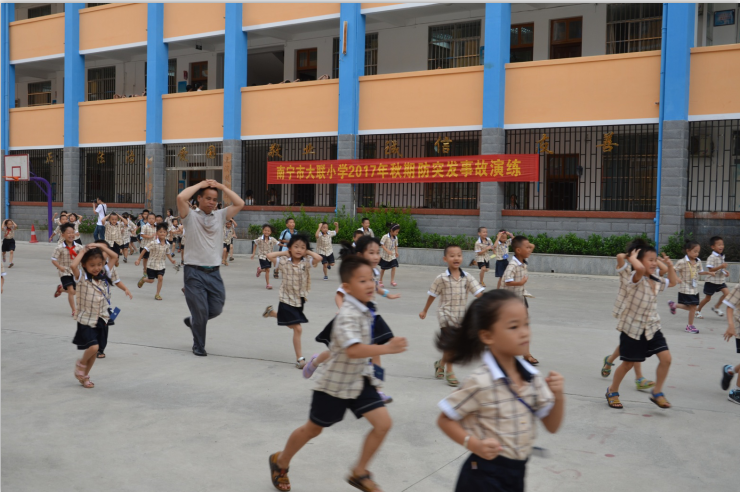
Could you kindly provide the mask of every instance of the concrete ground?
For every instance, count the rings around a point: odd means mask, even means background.
[[[182,292],[182,274],[168,267],[161,302],[154,301],[154,285],[135,288],[141,271],[131,263],[120,265],[120,275],[135,295],[132,301],[115,289],[113,303],[123,311],[111,331],[107,359],[97,361],[91,373],[96,388],[85,390],[71,374],[78,352],[71,342],[75,329],[65,295],[55,300],[52,296],[59,279],[49,261],[52,245],[19,243],[14,268],[8,269],[2,301],[2,488],[9,491],[244,491],[271,491],[266,457],[282,447],[291,431],[307,419],[312,387],[294,367],[290,331],[260,317],[266,304],[277,304],[277,290],[265,291],[263,278],[254,278],[257,262],[243,255],[222,271],[228,295],[223,315],[208,324],[208,357],[198,358],[191,353],[192,338],[181,319],[188,314]],[[599,375],[601,361],[619,342],[611,310],[617,289],[617,278],[558,275],[532,273],[527,287],[537,298],[530,301],[533,332],[532,353],[541,360],[540,371],[558,370],[566,377],[566,418],[560,432],[550,436],[541,425],[537,444],[549,450],[551,457],[530,459],[526,486],[529,491],[649,490],[654,491],[737,490],[740,407],[731,403],[719,386],[721,366],[740,361],[733,344],[721,340],[727,322],[707,310],[706,319],[697,321],[699,336],[684,333],[684,315],[671,316],[664,304],[676,291],[659,298],[663,326],[674,360],[665,391],[674,408],[661,411],[626,380],[621,389],[624,411],[608,409],[603,395],[608,382]],[[386,392],[396,399],[389,407],[395,425],[371,468],[386,492],[437,492],[453,490],[458,471],[467,454],[436,427],[437,404],[451,389],[433,377],[432,363],[438,355],[432,344],[437,325],[436,317],[419,320],[427,289],[441,268],[403,265],[398,272],[400,300],[380,300],[380,309],[396,334],[409,338],[408,352],[383,358],[387,376]],[[290,468],[294,491],[354,491],[343,479],[356,456],[368,424],[347,414],[345,421],[329,429],[297,455]],[[315,269],[306,315],[312,322],[304,327],[304,353],[307,357],[323,348],[312,339],[334,315],[333,297],[337,282],[336,268],[325,283]],[[645,374],[654,376],[655,358],[645,363]],[[458,368],[458,377],[464,377],[471,368]]]

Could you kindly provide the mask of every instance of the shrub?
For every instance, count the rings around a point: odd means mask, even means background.
[[[630,236],[629,234],[604,237],[594,234],[585,239],[578,237],[573,233],[553,238],[544,233],[536,235],[525,235],[529,241],[536,245],[535,253],[581,255],[604,256],[615,256],[620,253],[625,251],[627,243],[639,237],[651,244],[655,243],[644,234],[639,236]]]
[[[667,244],[660,249],[661,253],[665,253],[669,257],[673,259],[678,259],[685,256],[684,245],[687,240],[693,239],[693,234],[691,233],[685,235],[683,230],[675,233],[669,237]]]
[[[97,224],[97,219],[98,219],[97,215],[91,216],[85,216],[81,216],[82,220],[80,225],[78,229],[80,233],[86,233],[90,234],[94,233],[95,228]]]

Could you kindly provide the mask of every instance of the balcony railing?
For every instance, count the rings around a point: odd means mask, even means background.
[[[80,145],[127,143],[132,144],[144,143],[146,139],[146,96],[102,101],[91,101],[79,103],[79,114],[80,118],[79,131]]]
[[[64,50],[65,17],[63,13],[30,19],[12,22],[9,27],[9,38],[10,60],[14,62],[46,57],[64,57]]]
[[[144,46],[147,41],[147,16],[148,8],[146,3],[131,3],[127,4],[111,4],[80,10],[80,53],[92,52],[119,47]]]
[[[163,121],[162,134],[163,140],[172,142],[185,139],[199,139],[218,140],[223,137],[223,127],[224,89],[181,93],[163,95]]]
[[[23,108],[16,108],[10,109],[9,135],[10,139],[9,146],[13,148],[46,147],[64,146],[64,105],[48,105]]]

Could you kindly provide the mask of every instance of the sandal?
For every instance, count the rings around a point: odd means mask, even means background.
[[[154,299],[160,301],[162,300],[162,297],[158,294],[154,296]]]
[[[263,313],[262,317],[263,316],[265,318],[269,317],[270,314],[273,310],[273,306],[269,305],[271,306],[267,306],[267,307]]]
[[[635,382],[637,390],[646,390],[654,387],[655,386],[655,382],[647,379],[643,377],[636,379]]]
[[[673,301],[668,301],[668,303],[669,309],[671,314],[674,315],[676,314],[676,303]]]
[[[397,285],[397,283],[393,281],[391,282],[391,286],[396,287]]]
[[[279,279],[279,273],[280,272],[276,271],[273,274],[273,278],[275,279]]]
[[[98,352],[97,354],[97,358],[100,359],[106,358],[106,355],[102,352]]]
[[[271,474],[272,485],[278,490],[285,492],[291,490],[290,481],[288,475],[289,468],[281,469],[277,464],[277,459],[280,453],[279,452],[269,456],[269,463]]]
[[[62,285],[58,285],[57,289],[54,295],[55,298],[59,297],[62,293],[63,292],[63,288]]]
[[[12,261],[8,266],[8,268],[12,268],[14,265],[14,264]]]
[[[607,357],[604,357],[604,364],[601,370],[601,376],[603,377],[607,377],[609,376],[611,372],[611,368],[616,364],[612,363],[608,363],[607,361],[609,356],[605,356]]]
[[[74,372],[74,374],[77,380],[81,383],[83,382],[85,375],[84,370],[85,372],[86,366],[82,364],[81,365],[81,360],[77,360],[79,361],[76,361],[76,366]]]
[[[83,381],[81,381],[83,387],[88,388],[94,388],[94,384],[89,378],[89,374],[88,376],[84,376]]]
[[[539,364],[539,361],[530,354],[530,355],[527,356],[526,359],[531,365],[535,366]]]
[[[447,373],[445,377],[446,381],[449,386],[455,387],[459,386],[459,382],[456,377],[454,373]]]
[[[609,393],[609,386],[606,391],[606,397],[609,407],[617,409],[623,409],[623,405],[621,403],[619,399],[619,393],[615,392]]]
[[[301,369],[302,369],[306,366],[306,362],[305,357],[301,357],[299,358],[298,358],[295,364],[296,368]]]
[[[347,482],[354,487],[364,492],[374,492],[379,490],[378,486],[372,479],[371,475],[368,471],[365,475],[357,476],[353,474],[347,478]]]
[[[441,360],[439,360],[434,362],[435,374],[435,379],[444,379],[444,368],[441,364]]]
[[[256,276],[257,277],[259,278],[261,274],[262,270],[261,267],[257,267],[257,271]]]
[[[662,409],[666,409],[671,408],[671,404],[667,400],[662,392],[656,394],[651,392],[650,400]]]
[[[303,371],[303,377],[306,379],[310,379],[318,367],[314,365],[314,361],[318,356],[320,354],[316,354],[314,355],[313,355],[310,361],[304,366]]]
[[[267,284],[266,287],[267,290],[272,290],[273,288],[273,286],[269,284]]]

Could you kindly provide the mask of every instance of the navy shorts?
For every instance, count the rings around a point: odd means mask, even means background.
[[[354,399],[344,399],[335,397],[320,391],[314,391],[309,418],[313,423],[323,428],[327,428],[343,420],[345,412],[349,409],[359,419],[366,413],[378,408],[385,406],[375,387],[371,385],[368,378],[363,378],[364,384],[362,391],[358,397]]]
[[[159,275],[164,276],[165,274],[165,269],[159,270],[155,270],[148,268],[147,269],[147,278],[150,279],[157,279]]]
[[[65,275],[60,278],[61,284],[64,290],[66,291],[69,286],[72,286],[74,290],[76,287],[76,283],[73,276],[71,275]]]
[[[495,277],[503,277],[505,271],[508,266],[508,259],[504,260],[497,260],[495,266]]]
[[[4,238],[2,242],[2,252],[15,251],[16,247],[14,238],[6,239]]]
[[[139,253],[144,252],[143,260],[144,259],[148,259],[149,257],[149,251],[144,248],[140,248],[140,249]]]
[[[710,296],[714,295],[715,293],[719,292],[723,289],[727,288],[725,283],[721,284],[717,284],[709,282],[705,282],[703,291],[705,295]]]
[[[272,263],[268,260],[259,259],[260,267],[260,268],[264,270],[273,268],[272,267]]]
[[[379,263],[381,270],[388,270],[394,268],[398,268],[399,264],[397,259],[393,259],[392,261],[388,261],[381,259]]]
[[[661,330],[658,330],[650,341],[647,339],[644,333],[638,341],[622,333],[620,335],[620,359],[629,362],[643,362],[647,358],[660,352],[669,350],[665,339]]]
[[[488,268],[486,269],[490,268],[490,264],[489,261],[485,261],[483,262],[477,262],[477,265],[479,269]]]
[[[321,260],[322,265],[325,264],[335,264],[335,258],[333,253],[327,256],[323,255],[319,255],[322,257],[322,262]]]
[[[461,467],[455,492],[525,492],[524,482],[527,460],[515,460],[499,456],[492,460],[486,460],[472,453]]]
[[[695,305],[699,305],[700,303],[699,294],[692,294],[694,295],[688,294],[678,293],[678,299],[677,303],[688,306]]]

